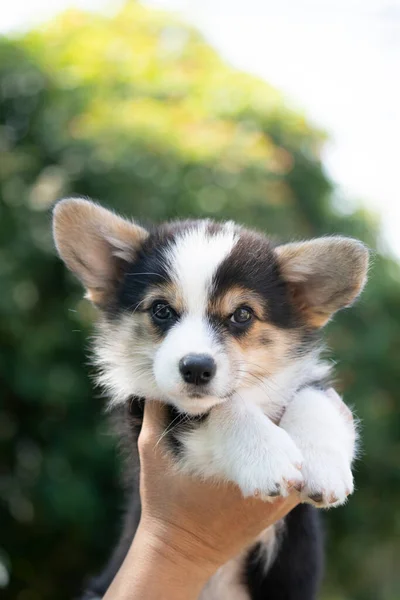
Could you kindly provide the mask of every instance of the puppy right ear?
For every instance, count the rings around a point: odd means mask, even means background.
[[[53,214],[53,233],[56,246],[59,254],[70,270],[81,280],[87,291],[87,296],[92,302],[100,307],[106,305],[111,298],[129,263],[135,259],[136,254],[148,235],[147,231],[135,223],[124,219],[94,203],[83,199],[72,198],[63,200],[56,204]]]

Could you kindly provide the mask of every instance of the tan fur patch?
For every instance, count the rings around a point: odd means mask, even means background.
[[[231,338],[228,345],[233,345],[236,351],[236,355],[240,357],[241,364],[241,368],[245,373],[243,382],[250,386],[256,384],[259,379],[267,377],[272,377],[286,364],[288,357],[290,351],[298,341],[300,333],[296,330],[291,331],[283,330],[269,323],[259,321],[255,320],[246,334],[239,338]]]
[[[209,311],[215,316],[226,319],[240,306],[247,306],[253,310],[255,317],[248,330],[245,334],[237,338],[227,333],[226,339],[228,352],[238,364],[242,384],[249,387],[256,384],[262,378],[273,376],[277,371],[285,365],[289,352],[298,341],[301,332],[294,330],[284,330],[269,323],[262,299],[256,293],[239,286],[234,286],[219,296],[209,304]]]
[[[262,300],[256,293],[239,286],[234,286],[225,292],[226,293],[219,296],[213,301],[209,303],[209,310],[211,314],[225,318],[232,314],[238,307],[246,305],[250,307],[258,318],[262,318],[265,317]]]
[[[354,239],[339,237],[325,237],[301,243],[286,244],[275,249],[278,258],[282,274],[291,287],[293,300],[309,325],[316,328],[322,327],[336,311],[352,304],[362,290],[366,282],[368,267],[368,251],[362,243]]]
[[[165,300],[179,315],[183,313],[185,309],[184,300],[181,290],[175,285],[171,283],[160,283],[162,284],[153,285],[147,292],[144,300],[142,304],[143,309],[145,310],[149,309],[153,302],[157,300]]]
[[[103,208],[91,202],[81,199],[66,199],[56,205],[53,216],[53,230],[55,242],[60,255],[66,264],[77,276],[87,289],[87,297],[95,303],[101,305],[108,301],[116,282],[120,279],[122,273],[121,264],[134,258],[135,252],[148,235],[145,230],[131,221],[126,220]]]

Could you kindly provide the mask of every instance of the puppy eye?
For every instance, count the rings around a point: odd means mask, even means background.
[[[252,313],[251,309],[250,309],[246,307],[238,307],[234,312],[230,318],[231,321],[236,324],[245,324],[250,322],[253,317],[253,313]]]
[[[158,321],[167,321],[172,319],[177,315],[173,310],[168,304],[163,302],[158,301],[154,302],[151,308],[151,313],[153,318]]]

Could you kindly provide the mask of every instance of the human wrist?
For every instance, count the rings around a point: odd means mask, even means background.
[[[206,582],[211,574],[209,570],[198,564],[189,556],[185,554],[184,545],[171,543],[171,536],[160,535],[161,531],[159,524],[155,527],[153,522],[150,526],[142,520],[138,528],[129,551],[116,577],[105,595],[105,600],[169,600],[197,600]]]
[[[211,575],[220,567],[223,562],[220,552],[207,541],[207,536],[193,530],[192,526],[187,526],[183,523],[178,524],[152,518],[142,517],[135,538],[137,544],[144,546],[147,552],[152,554],[153,558],[157,560],[161,567],[167,569],[171,573],[178,573],[180,577],[183,571],[194,582],[198,582],[199,585],[204,585]]]

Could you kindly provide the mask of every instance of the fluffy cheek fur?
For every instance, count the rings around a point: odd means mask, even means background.
[[[98,370],[98,384],[105,389],[110,396],[110,405],[122,403],[128,398],[133,395],[151,398],[160,398],[160,391],[156,384],[153,373],[154,356],[161,342],[149,326],[147,315],[141,314],[121,316],[118,321],[109,322],[105,319],[99,322],[94,348],[94,363]]]

